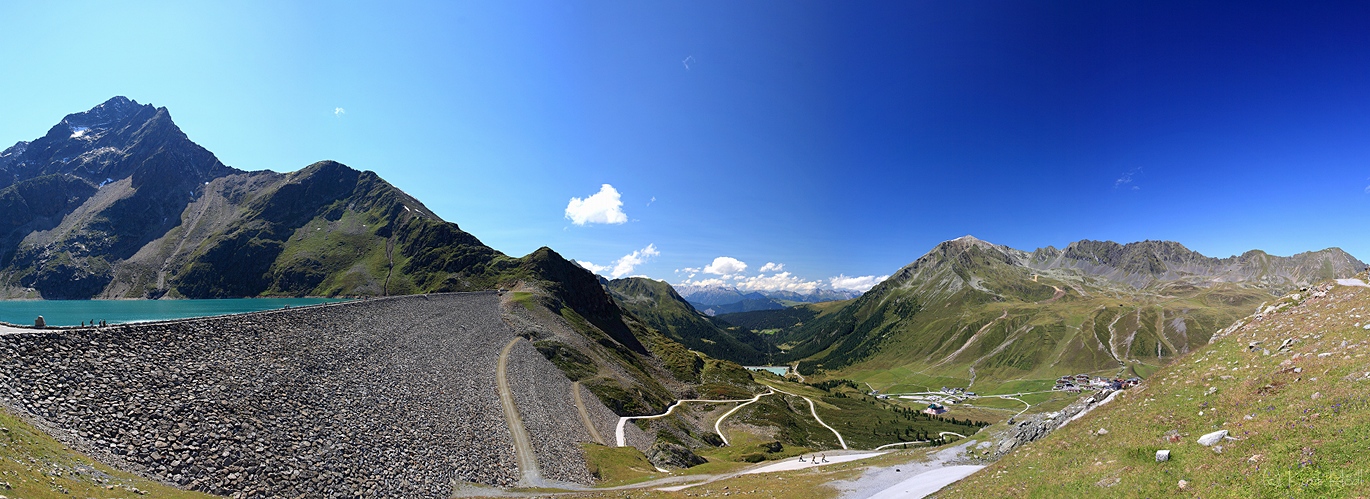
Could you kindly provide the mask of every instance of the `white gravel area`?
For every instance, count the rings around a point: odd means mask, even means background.
[[[865,452],[867,453],[843,454],[833,454],[817,453],[805,456],[805,460],[801,462],[798,457],[788,458],[784,461],[745,471],[739,474],[750,474],[797,470],[859,460],[883,455],[883,452]],[[814,463],[809,459],[813,457],[820,457],[820,462]]]
[[[852,480],[836,481],[828,484],[841,492],[839,497],[843,499],[865,499],[908,481],[910,477],[957,464],[959,460],[964,459],[967,447],[976,442],[970,441],[933,452],[925,457],[918,451],[906,451],[910,462],[893,465],[868,467],[860,477]]]
[[[913,476],[895,486],[888,488],[873,495],[868,499],[921,499],[985,467],[981,465],[959,465],[939,468],[924,472]]]

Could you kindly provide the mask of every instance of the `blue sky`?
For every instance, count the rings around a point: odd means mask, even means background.
[[[1195,4],[1191,2],[458,2],[365,4],[360,2],[177,2],[116,5],[106,2],[7,2],[0,5],[0,48],[6,75],[0,81],[0,143],[37,138],[62,117],[120,95],[166,107],[188,136],[237,169],[291,171],[325,158],[374,171],[500,251],[519,256],[542,246],[625,275],[644,275],[676,282],[720,277],[719,269],[770,287],[890,274],[944,240],[967,234],[1023,249],[1088,239],[1173,240],[1219,258],[1256,248],[1282,255],[1337,246],[1370,260],[1370,28],[1370,3]],[[567,211],[577,198],[589,209]]]

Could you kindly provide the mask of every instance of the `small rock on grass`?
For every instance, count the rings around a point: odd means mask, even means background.
[[[1221,430],[1206,434],[1197,440],[1197,443],[1204,446],[1212,446],[1220,442],[1228,436],[1229,432],[1226,430]]]

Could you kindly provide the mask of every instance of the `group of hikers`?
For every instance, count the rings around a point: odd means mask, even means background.
[[[813,456],[807,461],[805,460],[805,456],[801,455],[799,458],[799,462],[806,462],[810,462],[814,464],[819,464],[828,462],[825,454],[821,454],[820,456]],[[821,455],[821,463],[820,461],[820,457]]]

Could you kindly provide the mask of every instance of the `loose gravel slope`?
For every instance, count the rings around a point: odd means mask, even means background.
[[[58,437],[107,461],[186,487],[224,495],[310,497],[447,497],[455,481],[512,487],[520,477],[494,382],[498,352],[515,336],[502,321],[494,292],[402,297],[311,308],[165,323],[0,336],[0,402],[61,430]],[[547,428],[546,422],[532,422],[529,429]]]

